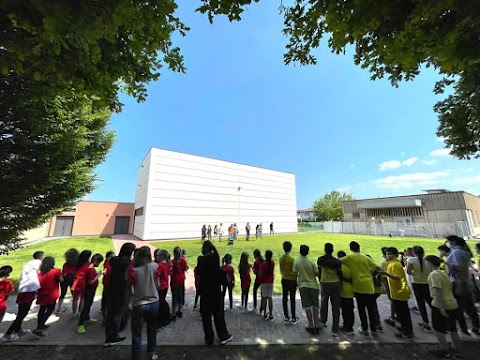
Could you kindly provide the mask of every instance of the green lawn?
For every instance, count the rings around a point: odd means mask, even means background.
[[[253,240],[248,242],[242,237],[233,245],[228,245],[225,236],[220,243],[214,243],[222,257],[227,253],[231,254],[233,258],[232,264],[237,268],[241,253],[246,250],[250,255],[250,262],[254,262],[252,254],[253,250],[258,248],[264,254],[265,250],[269,250],[273,251],[275,263],[277,264],[275,272],[275,282],[274,293],[281,294],[280,275],[278,264],[278,259],[283,254],[282,243],[287,240],[293,243],[292,255],[295,257],[299,256],[299,246],[306,243],[310,248],[310,252],[309,257],[316,262],[317,258],[324,254],[323,249],[326,242],[334,243],[335,255],[338,250],[343,250],[349,253],[349,243],[353,240],[357,241],[361,246],[362,253],[371,255],[375,262],[379,263],[382,261],[380,248],[384,246],[391,247],[396,247],[401,251],[408,247],[419,245],[425,249],[425,254],[431,254],[438,255],[437,247],[443,244],[443,239],[412,238],[396,237],[386,237],[362,235],[344,234],[316,233],[301,233],[285,235],[265,236],[257,241]],[[166,248],[172,255],[174,246],[179,246],[187,251],[187,259],[191,268],[195,266],[197,258],[201,253],[201,240],[181,240],[173,242],[152,242],[151,245],[157,248]],[[239,293],[241,289],[236,284],[234,292]],[[237,273],[237,284],[239,280]]]
[[[16,291],[18,288],[18,283],[23,265],[32,259],[32,256],[35,251],[44,251],[46,256],[53,256],[55,259],[55,267],[62,269],[64,261],[63,256],[66,250],[73,247],[80,251],[88,249],[92,251],[92,254],[99,253],[105,256],[106,252],[114,249],[113,243],[111,238],[102,238],[94,237],[85,238],[71,238],[50,240],[39,243],[19,249],[7,255],[0,255],[0,266],[9,265],[13,267],[13,271],[10,277],[14,283]],[[102,289],[101,280],[97,292],[100,293]]]

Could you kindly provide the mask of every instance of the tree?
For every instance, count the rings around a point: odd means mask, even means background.
[[[341,221],[343,218],[342,201],[354,200],[352,194],[345,193],[341,194],[340,192],[335,190],[325,194],[323,197],[313,202],[313,206],[319,221]]]
[[[279,0],[280,10],[284,16],[284,34],[289,38],[284,59],[286,65],[295,62],[305,65],[318,64],[313,52],[326,36],[329,48],[336,54],[345,53],[347,49],[354,48],[354,63],[372,72],[372,79],[387,77],[395,87],[401,80],[413,80],[420,72],[422,67],[434,67],[445,77],[435,85],[434,92],[443,93],[446,86],[453,85],[454,94],[437,103],[434,108],[439,117],[438,135],[445,137],[445,142],[452,155],[462,159],[480,156],[480,51],[480,2],[476,0],[453,1],[447,0],[401,0],[383,1],[361,0],[291,0],[292,6],[286,6]],[[261,0],[202,0],[202,6],[197,10],[207,14],[211,22],[215,15],[227,15],[231,21],[238,21],[247,6]]]
[[[9,74],[0,78],[0,124],[2,131],[0,135],[0,165],[1,169],[0,182],[0,253],[14,249],[21,238],[21,233],[42,224],[50,217],[93,189],[94,174],[93,169],[104,160],[113,143],[113,132],[107,129],[111,113],[108,108],[94,109],[92,100],[83,94],[79,95],[74,90],[66,91],[60,96],[55,93],[45,94],[50,91],[42,85]],[[51,101],[45,102],[45,97],[50,97]]]
[[[159,70],[165,65],[175,71],[186,71],[178,47],[173,46],[172,35],[176,33],[184,35],[187,29],[174,14],[177,7],[175,0],[140,0],[136,1],[124,0],[108,1],[86,0],[81,1],[59,0],[5,0],[0,2],[0,71],[4,76],[12,72],[23,78],[45,83],[60,89],[75,87],[77,93],[82,93],[114,111],[120,111],[118,95],[120,89],[140,100],[144,100],[146,96],[146,84],[157,79],[160,75]]]

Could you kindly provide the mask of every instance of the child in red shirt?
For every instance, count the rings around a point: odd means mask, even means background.
[[[83,308],[80,314],[79,321],[77,329],[77,334],[85,334],[86,330],[84,325],[86,320],[91,323],[96,322],[96,319],[90,318],[90,310],[94,300],[96,290],[98,286],[98,280],[100,276],[105,272],[101,271],[96,272],[95,268],[98,267],[103,260],[104,259],[102,255],[97,253],[98,254],[93,255],[85,276],[85,288],[83,292],[83,297],[84,301]]]
[[[174,258],[172,262],[172,270],[170,284],[172,295],[172,320],[176,320],[176,316],[180,318],[183,316],[182,309],[183,299],[184,293],[185,273],[189,268],[187,262],[185,258],[181,256],[182,252],[180,247],[174,247]]]
[[[231,264],[232,260],[232,256],[230,254],[226,254],[222,259],[223,269],[225,271],[226,275],[227,282],[227,286],[224,291],[223,296],[225,302],[225,298],[227,290],[228,290],[229,298],[229,307],[230,311],[233,311],[233,290],[235,279],[233,266]],[[225,311],[226,309],[228,307],[225,307]]]
[[[256,313],[257,307],[257,292],[261,285],[261,277],[259,273],[259,267],[262,262],[263,262],[263,258],[259,249],[254,249],[253,254],[255,260],[253,264],[252,269],[253,272],[256,276],[253,288],[253,302],[254,310]]]
[[[158,290],[159,298],[159,308],[157,322],[157,329],[162,329],[170,323],[170,307],[166,301],[166,297],[168,290],[168,282],[171,271],[171,265],[170,254],[165,250],[161,250],[157,249],[155,253],[155,259],[158,264],[157,276],[159,281],[159,286]]]
[[[108,251],[105,256],[105,261],[103,265],[103,277],[102,281],[103,289],[102,294],[101,305],[102,323],[104,324],[106,316],[106,311],[108,296],[108,288],[111,277],[111,268],[110,261],[115,255],[116,254],[112,251]]]
[[[264,315],[264,320],[274,321],[273,308],[273,294],[274,272],[275,263],[272,259],[273,253],[269,249],[265,253],[265,260],[259,266],[259,273],[261,277],[261,294],[262,296],[261,311]],[[267,315],[267,305],[269,310]]]
[[[37,328],[32,333],[43,338],[45,335],[44,331],[49,327],[46,322],[55,309],[56,302],[60,295],[59,285],[63,280],[62,274],[60,269],[54,268],[55,260],[53,257],[45,257],[40,267],[40,272],[38,276],[40,284],[40,288],[37,294],[37,303],[40,307],[38,314],[38,319]]]
[[[75,276],[73,284],[71,288],[73,296],[72,303],[73,315],[72,319],[77,319],[84,304],[84,298],[83,294],[86,288],[86,275],[88,270],[90,266],[90,258],[93,253],[89,250],[84,250],[80,253],[75,269]]]
[[[78,249],[72,248],[65,252],[64,256],[65,262],[62,268],[62,276],[64,281],[60,283],[60,288],[61,290],[56,313],[58,314],[65,312],[68,308],[63,306],[65,296],[69,287],[72,294],[73,294],[72,287],[74,281],[75,275],[75,267],[78,260],[79,254]]]
[[[7,265],[0,268],[0,325],[2,321],[7,309],[7,300],[9,295],[14,289],[12,281],[8,279],[9,276],[12,271],[12,267]]]
[[[241,306],[243,307],[243,311],[246,312],[248,311],[248,295],[251,283],[251,265],[248,261],[249,254],[246,252],[242,252],[240,260],[238,267],[241,283]]]

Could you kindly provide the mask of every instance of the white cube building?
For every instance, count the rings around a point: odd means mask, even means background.
[[[264,235],[269,233],[269,224],[273,221],[275,233],[293,233],[297,230],[295,174],[277,171],[231,162],[155,148],[151,148],[138,170],[135,204],[134,235],[143,240],[197,238],[201,237],[201,229],[204,224],[212,226],[212,237],[214,225],[223,223],[223,231],[226,235],[229,224],[236,223],[241,235],[245,235],[245,226],[248,221],[251,227],[251,234],[255,235],[255,225],[262,222]]]

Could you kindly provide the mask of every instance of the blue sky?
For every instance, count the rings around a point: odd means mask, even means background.
[[[251,6],[240,23],[231,23],[220,17],[210,26],[206,17],[193,11],[199,1],[183,2],[177,13],[191,29],[185,38],[174,39],[185,58],[187,74],[173,73],[164,68],[160,80],[148,86],[148,100],[138,104],[134,99],[123,96],[124,112],[113,117],[111,126],[116,132],[116,142],[105,163],[97,168],[98,177],[103,180],[89,197],[90,200],[118,201],[134,201],[137,168],[151,146],[296,173],[297,208],[306,208],[325,193],[335,189],[351,193],[357,198],[393,196],[417,193],[424,189],[443,188],[480,193],[480,169],[478,160],[460,161],[449,156],[442,141],[436,137],[437,118],[431,107],[440,99],[431,92],[438,75],[431,70],[424,71],[415,81],[401,84],[399,88],[392,87],[387,80],[371,81],[369,72],[353,65],[353,52],[342,55],[330,54],[325,40],[317,53],[319,65],[304,67],[283,64],[284,47],[287,41],[281,32],[283,24],[277,2],[267,1]]]

